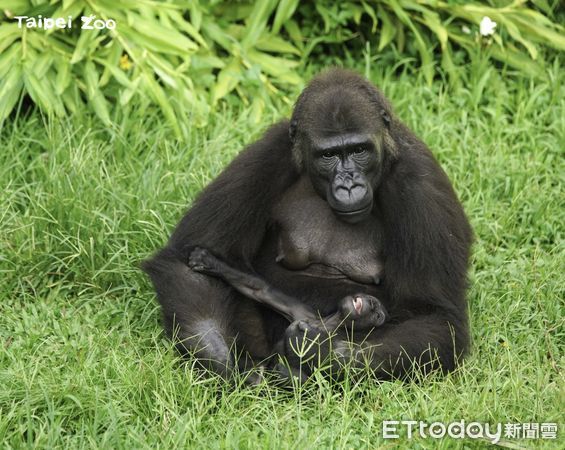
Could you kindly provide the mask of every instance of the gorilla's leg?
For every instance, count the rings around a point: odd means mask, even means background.
[[[355,356],[356,363],[370,361],[370,365],[380,379],[409,377],[419,374],[425,375],[438,370],[446,373],[455,369],[467,351],[469,344],[468,328],[465,320],[444,312],[438,312],[424,316],[414,317],[396,325],[379,329],[375,336],[368,339],[364,342]]]
[[[155,287],[159,301],[162,306],[164,326],[182,354],[193,354],[202,365],[223,376],[227,376],[234,370],[234,361],[230,351],[233,341],[234,332],[232,328],[230,319],[233,315],[233,306],[232,291],[229,286],[219,280],[194,272],[171,251],[165,248],[151,259],[143,263],[143,268],[149,275]]]
[[[436,313],[412,318],[399,323],[386,324],[366,335],[361,334],[353,337],[353,347],[346,336],[335,336],[330,339],[325,330],[314,327],[308,322],[297,322],[297,327],[289,326],[285,335],[283,355],[297,367],[297,363],[308,366],[304,370],[311,370],[317,363],[325,361],[336,362],[340,365],[331,365],[332,371],[346,364],[359,367],[369,367],[379,379],[402,379],[427,374],[439,370],[445,373],[454,370],[468,347],[468,336],[466,324],[454,316],[438,312]],[[295,353],[296,342],[304,342],[303,347],[310,349],[300,359],[291,359]],[[308,343],[318,343],[322,345],[308,347]]]
[[[313,310],[299,300],[280,291],[274,288],[261,278],[240,271],[230,266],[217,258],[207,250],[202,248],[196,248],[191,252],[188,264],[194,271],[210,275],[221,278],[245,296],[269,307],[282,315],[291,322],[308,319],[317,321],[319,317]]]

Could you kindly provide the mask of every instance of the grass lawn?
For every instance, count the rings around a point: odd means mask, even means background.
[[[79,448],[365,448],[408,446],[412,448],[483,448],[485,441],[419,438],[406,443],[406,433],[398,440],[387,441],[382,438],[382,420],[473,421],[495,423],[557,422],[560,428],[557,440],[506,440],[508,446],[563,448],[565,397],[563,377],[564,318],[565,128],[565,72],[556,63],[545,80],[534,81],[505,77],[494,69],[476,70],[454,95],[439,82],[429,87],[417,76],[378,75],[374,78],[394,104],[398,115],[430,146],[453,182],[476,232],[469,295],[474,350],[462,369],[447,377],[413,384],[346,381],[335,387],[319,379],[299,392],[284,392],[268,386],[230,388],[215,378],[203,378],[188,365],[181,365],[173,348],[161,333],[159,310],[150,284],[138,268],[139,262],[161,246],[195,195],[223,168],[246,143],[258,137],[268,124],[291,111],[287,105],[282,112],[267,111],[259,125],[248,123],[251,111],[240,105],[218,111],[206,128],[194,129],[187,143],[178,143],[157,115],[136,109],[120,120],[120,130],[110,131],[87,116],[52,122],[35,113],[4,126],[0,138],[0,276],[0,447]]]

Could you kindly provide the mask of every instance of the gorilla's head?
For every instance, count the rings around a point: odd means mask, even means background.
[[[293,156],[299,168],[307,172],[315,189],[325,200],[339,218],[350,223],[362,221],[371,213],[373,206],[373,193],[378,187],[384,170],[394,154],[395,145],[390,133],[392,117],[390,106],[382,94],[364,78],[352,72],[340,69],[333,69],[313,79],[298,99],[291,119],[290,136],[293,143]]]
[[[346,322],[355,321],[355,327],[359,330],[382,326],[388,320],[389,315],[382,302],[375,297],[367,294],[355,294],[343,298],[338,305],[338,310],[340,317]]]

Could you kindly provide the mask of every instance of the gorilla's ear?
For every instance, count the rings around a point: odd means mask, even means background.
[[[391,118],[390,115],[387,110],[383,108],[382,110],[381,108],[381,116],[384,122],[387,127],[390,127],[391,122]]]
[[[363,88],[363,89],[368,95],[371,100],[375,105],[384,123],[388,127],[390,127],[392,120],[392,108],[390,104],[382,92],[377,88],[367,83]]]
[[[292,119],[290,122],[289,127],[289,137],[292,143],[296,142],[295,141],[296,134],[297,128],[297,121],[296,119]]]

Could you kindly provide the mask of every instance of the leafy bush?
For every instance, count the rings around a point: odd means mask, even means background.
[[[416,57],[427,80],[431,83],[439,65],[450,76],[457,77],[458,68],[467,58],[454,58],[454,50],[464,50],[466,55],[484,54],[531,75],[541,75],[543,62],[539,55],[539,44],[561,50],[565,49],[564,29],[550,20],[553,8],[544,0],[534,1],[535,8],[525,7],[525,1],[518,0],[500,7],[462,2],[430,0],[365,0],[301,2],[297,0],[272,0],[238,2],[157,0],[61,0],[7,0],[2,2],[2,24],[0,28],[0,121],[9,116],[24,92],[47,114],[61,115],[80,110],[88,104],[105,124],[111,125],[112,103],[127,111],[135,97],[139,106],[158,105],[178,136],[183,136],[191,126],[205,123],[210,109],[234,90],[243,102],[251,104],[254,117],[258,120],[270,94],[303,82],[296,69],[304,66],[319,48],[327,52],[337,51],[341,45],[368,45],[380,52],[390,49]],[[19,28],[14,16],[73,17],[73,28],[44,30],[36,28]],[[115,20],[117,26],[112,30],[80,30],[82,15]],[[488,37],[479,34],[479,25],[485,16],[498,23],[496,32]]]

